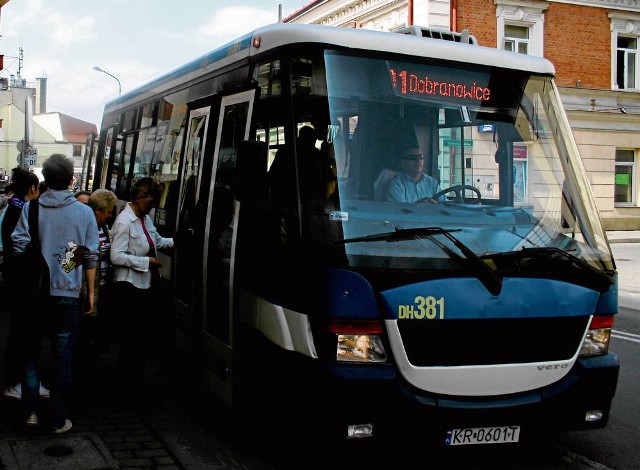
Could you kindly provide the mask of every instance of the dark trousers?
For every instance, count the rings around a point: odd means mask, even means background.
[[[23,386],[23,405],[27,413],[37,411],[39,396],[38,389],[40,382],[40,374],[38,368],[38,360],[41,350],[43,337],[42,333],[46,330],[50,332],[53,363],[53,378],[50,399],[52,410],[51,423],[54,428],[60,428],[69,416],[72,374],[70,369],[78,319],[80,312],[80,303],[78,298],[55,296],[51,296],[42,302],[42,306],[34,309],[27,314],[32,322],[27,337],[25,355],[25,380]]]
[[[118,307],[112,310],[118,312],[118,332],[120,340],[120,346],[117,364],[118,370],[122,379],[132,386],[141,386],[145,381],[145,373],[152,359],[161,368],[168,366],[167,362],[171,355],[173,340],[173,325],[169,322],[171,306],[159,286],[148,289],[140,289],[127,282],[119,282],[114,284],[114,292],[115,298],[120,299]]]
[[[25,335],[28,330],[28,321],[25,312],[14,309],[12,304],[9,311],[10,320],[4,359],[5,375],[5,387],[12,387],[23,381],[24,371],[24,357]]]
[[[5,387],[15,386],[19,383],[24,384],[24,372],[25,356],[29,339],[35,332],[37,336],[41,336],[40,330],[44,327],[43,321],[40,317],[39,300],[35,299],[33,290],[14,283],[7,283],[2,290],[2,296],[6,301],[6,307],[10,316],[10,320],[4,357],[5,377],[4,381]]]

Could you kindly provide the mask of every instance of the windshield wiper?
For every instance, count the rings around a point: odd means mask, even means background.
[[[413,239],[419,239],[426,238],[439,248],[451,258],[460,264],[464,259],[448,247],[435,238],[436,235],[442,235],[451,241],[454,245],[476,269],[476,276],[493,295],[497,295],[500,291],[502,286],[502,279],[484,261],[462,242],[451,234],[451,232],[458,232],[462,229],[444,229],[440,227],[428,227],[405,229],[396,227],[395,231],[352,238],[343,240],[342,243],[367,242],[381,241],[392,242]]]
[[[401,241],[416,238],[421,238],[417,236],[426,236],[438,234],[443,234],[451,232],[458,232],[462,229],[443,229],[439,227],[428,227],[405,229],[396,227],[394,232],[384,232],[360,237],[356,237],[343,240],[341,243],[368,242],[381,241],[389,241],[387,242]]]
[[[533,250],[539,249],[543,250],[545,249],[558,250],[566,255],[570,255],[567,251],[562,249],[558,247],[548,246],[540,246],[539,244],[535,243],[528,237],[518,234],[515,230],[511,230],[507,229],[507,231],[527,242],[533,246],[531,247],[522,247],[522,249]],[[535,223],[534,227],[540,227],[551,240],[551,236],[538,221]],[[598,263],[604,271],[606,268],[605,263],[600,256],[598,259]],[[578,261],[583,261],[582,259],[575,257]],[[593,267],[590,264],[589,267]],[[533,228],[531,231],[533,232]]]
[[[597,290],[605,293],[614,282],[613,277],[606,272],[597,268],[586,261],[558,247],[523,247],[517,251],[498,253],[484,256],[485,259],[512,258],[518,259],[531,258],[546,258],[550,260],[555,260],[562,259],[566,261],[571,265],[577,267],[581,272],[589,274]]]

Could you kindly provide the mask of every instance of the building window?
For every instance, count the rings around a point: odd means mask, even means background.
[[[82,145],[73,145],[73,155],[74,157],[78,157],[82,156]]]
[[[626,149],[616,149],[615,174],[615,205],[635,205],[634,188],[635,182],[634,178],[635,170],[635,151]]]
[[[494,0],[496,5],[497,25],[497,48],[543,57],[544,14],[547,4],[534,5],[530,2],[514,0]]]
[[[618,36],[617,41],[617,56],[616,79],[617,89],[634,89],[638,88],[636,82],[637,77],[636,66],[638,58],[637,49],[637,38]]]
[[[634,15],[615,13],[610,13],[609,16],[611,23],[611,58],[612,62],[611,75],[611,79],[612,89],[636,91],[640,88],[638,73],[640,69],[640,56],[638,53],[638,46],[640,35],[640,15]]]
[[[529,46],[529,29],[528,27],[512,25],[505,25],[504,44],[504,49],[508,51],[513,51],[524,54],[528,54]]]

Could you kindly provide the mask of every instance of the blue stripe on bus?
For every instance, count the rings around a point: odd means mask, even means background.
[[[471,319],[494,318],[531,318],[565,316],[587,316],[596,313],[600,295],[597,291],[562,281],[532,278],[504,278],[500,294],[493,296],[477,278],[454,278],[427,281],[391,289],[379,294],[386,319]],[[348,270],[326,269],[323,279],[328,310],[334,318],[352,318],[371,319],[379,317],[376,295],[371,285],[363,276]]]
[[[529,278],[504,278],[500,294],[493,296],[477,278],[452,278],[433,280],[396,288],[380,293],[386,318],[393,319],[422,319],[426,320],[451,319],[530,318],[562,316],[587,316],[593,314],[599,298],[599,293],[587,288],[556,280]]]

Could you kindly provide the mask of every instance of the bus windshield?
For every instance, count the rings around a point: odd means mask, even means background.
[[[518,70],[478,67],[469,64],[417,62],[363,57],[332,51],[325,51],[326,83],[330,117],[327,136],[335,161],[336,186],[323,213],[328,230],[311,231],[310,238],[331,236],[344,250],[350,266],[410,269],[434,268],[439,263],[464,255],[452,240],[437,233],[453,233],[457,241],[476,256],[486,259],[513,252],[531,253],[530,249],[551,248],[568,253],[601,270],[613,270],[610,251],[561,104],[551,77],[535,75]],[[423,161],[423,173],[435,178],[441,191],[436,197],[438,203],[422,203],[393,197],[390,187],[403,173],[401,161],[408,149],[414,149],[414,159]],[[427,235],[387,238],[375,236],[385,233],[425,228],[433,230]],[[317,218],[318,214],[308,210],[307,216]]]

